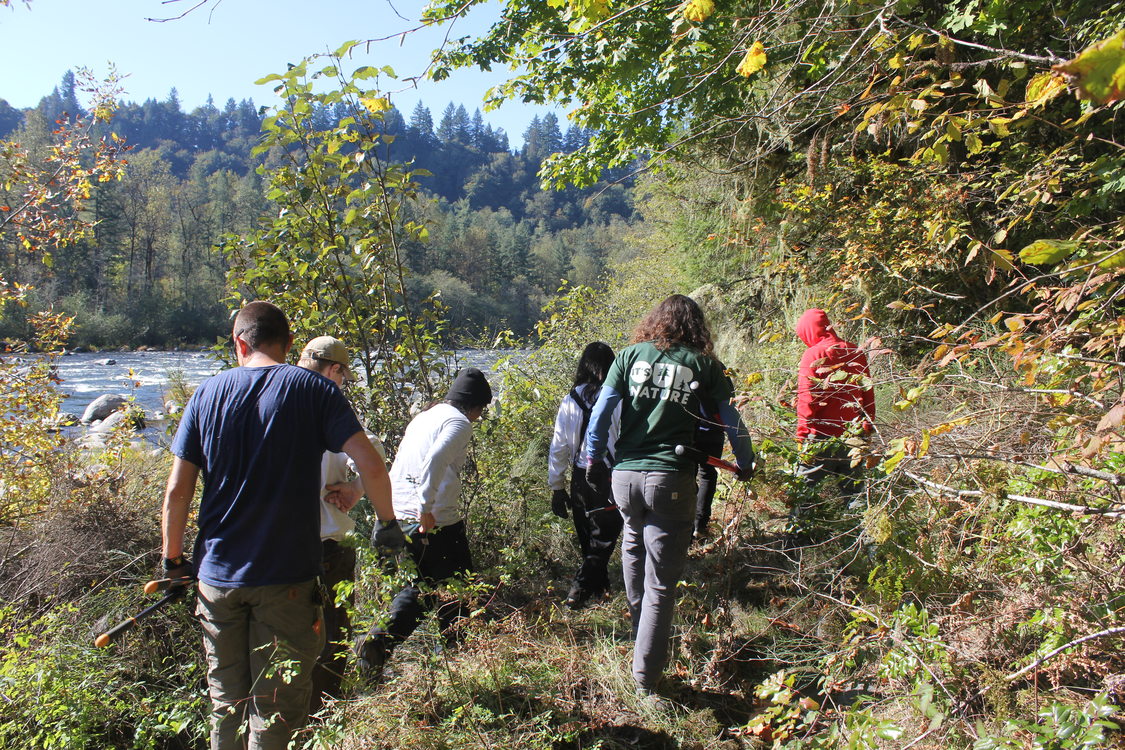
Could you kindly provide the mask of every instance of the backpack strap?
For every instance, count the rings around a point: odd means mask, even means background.
[[[569,395],[578,406],[582,413],[582,419],[580,431],[581,439],[584,442],[592,412],[592,404],[585,401],[578,392],[577,387],[571,389]],[[612,453],[607,450],[607,456],[611,465],[615,462]],[[598,391],[599,389],[595,391],[595,398]]]
[[[696,416],[697,421],[693,436],[694,446],[710,456],[717,450],[720,455],[725,437],[724,424],[717,404],[706,389],[698,381],[694,381],[692,390],[698,400],[699,412]]]

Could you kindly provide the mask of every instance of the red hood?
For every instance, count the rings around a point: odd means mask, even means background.
[[[830,321],[825,311],[821,309],[808,309],[803,314],[796,325],[795,330],[799,338],[808,346],[812,346],[826,339],[838,340],[838,336],[834,330]]]

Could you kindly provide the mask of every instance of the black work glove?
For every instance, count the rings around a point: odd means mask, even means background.
[[[565,489],[553,490],[551,501],[551,509],[554,514],[560,518],[568,518],[568,507],[570,503],[569,495]]]
[[[371,536],[373,547],[394,550],[402,549],[406,544],[406,538],[397,520],[384,521],[377,520]]]
[[[757,462],[757,457],[755,456],[751,461],[748,467],[743,467],[739,466],[739,470],[736,476],[738,481],[746,482],[751,480],[755,476],[758,467]]]
[[[586,471],[586,482],[592,488],[599,491],[603,488],[608,481],[609,477],[609,469],[604,462],[599,460],[591,464]]]
[[[172,579],[179,578],[190,578],[194,576],[194,570],[193,565],[190,560],[186,555],[182,554],[173,558],[163,558],[162,565],[166,578]]]

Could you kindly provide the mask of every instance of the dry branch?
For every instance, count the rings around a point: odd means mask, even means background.
[[[1113,509],[1094,508],[1089,506],[1070,504],[1022,495],[1009,493],[1001,496],[1004,498],[1027,504],[1034,505],[1090,515],[1098,515],[1111,518],[1118,518],[1125,517],[1125,512]],[[917,483],[942,494],[960,497],[968,497],[979,498],[984,497],[987,493],[977,490],[961,490],[931,481],[905,470],[903,474]]]
[[[1073,647],[1088,641],[1102,637],[1121,634],[1125,634],[1125,626],[1118,626],[1090,634],[1074,640],[1055,649],[1021,669],[1005,677],[1006,681],[1013,681],[1037,668],[1047,661],[1061,653]]]

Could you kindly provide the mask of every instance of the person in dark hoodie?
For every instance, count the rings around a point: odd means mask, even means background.
[[[796,334],[808,347],[801,358],[798,373],[796,442],[802,446],[806,457],[799,472],[806,483],[815,484],[828,477],[839,477],[842,495],[849,496],[859,491],[858,467],[853,467],[848,448],[838,439],[857,426],[864,435],[872,432],[875,415],[874,395],[866,355],[854,344],[838,336],[824,309],[808,309],[796,324]]]

